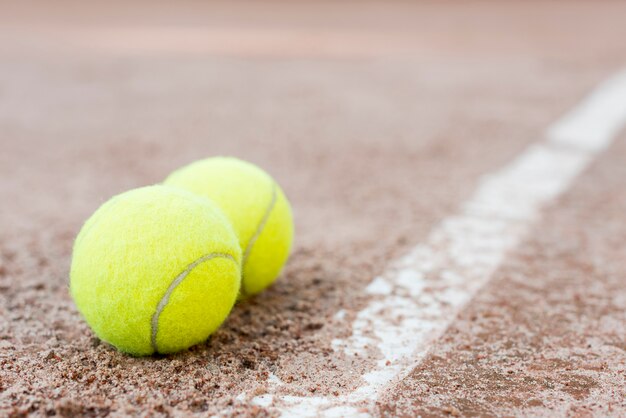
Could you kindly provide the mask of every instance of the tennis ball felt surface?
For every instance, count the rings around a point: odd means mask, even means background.
[[[239,238],[243,256],[241,296],[257,294],[274,282],[280,273],[289,255],[293,240],[294,228],[291,208],[282,190],[269,174],[253,164],[231,157],[214,157],[192,163],[175,171],[165,180],[165,184],[182,188],[211,199],[219,206],[230,220]]]
[[[220,209],[207,199],[179,189],[159,185],[132,190],[116,196],[100,207],[84,225],[75,242],[70,273],[70,290],[79,310],[98,337],[125,352],[135,355],[176,352],[206,340],[224,321],[235,302],[239,291],[241,252],[236,234]]]

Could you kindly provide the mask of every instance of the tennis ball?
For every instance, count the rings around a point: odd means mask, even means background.
[[[78,309],[99,338],[112,344],[120,350],[137,356],[180,351],[205,340],[221,325],[235,303],[240,285],[241,252],[237,237],[230,223],[218,207],[207,199],[176,188],[158,185],[128,191],[113,198],[99,208],[86,222],[75,241],[70,272],[70,290]]]
[[[173,172],[165,181],[167,185],[180,187],[211,199],[219,206],[230,220],[238,236],[243,255],[241,297],[259,293],[275,281],[282,269],[289,255],[293,239],[293,221],[291,208],[282,190],[269,174],[253,164],[231,157],[214,157],[192,163]]]

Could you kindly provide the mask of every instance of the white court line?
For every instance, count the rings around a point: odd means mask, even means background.
[[[531,146],[504,168],[483,177],[475,193],[456,215],[448,217],[432,231],[426,243],[419,245],[395,263],[381,276],[373,280],[366,290],[373,298],[358,314],[352,325],[353,333],[349,339],[333,341],[334,348],[349,355],[365,353],[366,347],[375,347],[381,356],[373,370],[362,377],[364,384],[351,393],[337,397],[306,397],[262,395],[253,399],[253,403],[274,408],[284,417],[322,416],[327,417],[369,417],[374,412],[375,402],[386,388],[403,378],[421,362],[432,343],[440,337],[459,312],[490,279],[501,263],[506,253],[518,245],[538,218],[543,207],[569,188],[571,183],[599,153],[607,148],[626,121],[626,71],[602,84],[577,107],[547,130],[546,139]],[[274,380],[275,387],[283,384]]]

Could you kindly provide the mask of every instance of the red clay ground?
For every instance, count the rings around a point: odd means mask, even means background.
[[[469,2],[266,5],[185,4],[176,6],[120,6],[90,10],[77,4],[42,10],[7,5],[0,23],[0,415],[203,415],[223,412],[244,415],[275,415],[277,410],[251,405],[250,398],[267,392],[270,373],[289,384],[280,392],[295,395],[344,394],[361,385],[359,377],[376,359],[347,357],[331,350],[331,339],[351,334],[350,322],[369,297],[362,290],[389,262],[423,240],[438,221],[451,213],[472,193],[480,176],[506,164],[590,90],[626,62],[626,4],[615,2]],[[626,137],[622,138],[583,175],[569,193],[551,206],[531,237],[507,259],[495,278],[475,299],[411,375],[384,395],[376,412],[385,415],[616,415],[625,415],[626,326],[624,157]],[[114,193],[160,181],[173,169],[194,159],[217,154],[237,155],[267,168],[282,185],[293,204],[297,226],[296,247],[282,278],[265,293],[236,307],[228,321],[207,343],[167,358],[130,358],[96,339],[78,314],[66,290],[73,238],[91,212]],[[334,317],[341,308],[347,312],[344,319]]]
[[[390,389],[381,403],[381,414],[394,416],[437,415],[455,412],[475,416],[530,415],[583,416],[620,416],[626,412],[626,341],[623,334],[626,317],[625,267],[623,261],[623,244],[626,240],[626,225],[623,221],[626,204],[626,196],[622,191],[626,185],[626,138],[624,135],[614,148],[581,177],[575,188],[552,206],[529,239],[509,257],[487,289],[480,293],[431,351],[430,355],[399,385]]]

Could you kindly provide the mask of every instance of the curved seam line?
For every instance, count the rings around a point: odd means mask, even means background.
[[[235,259],[232,255],[225,253],[210,253],[199,258],[187,266],[170,284],[165,293],[160,300],[154,313],[151,320],[151,344],[155,353],[158,353],[158,348],[156,338],[157,338],[159,318],[169,301],[170,297],[173,292],[189,274],[192,270],[200,264],[206,261],[217,258],[222,258],[229,259],[236,263]]]
[[[270,202],[263,216],[260,221],[254,234],[250,239],[247,245],[242,258],[242,280],[241,293],[247,294],[244,284],[244,271],[246,263],[250,255],[252,248],[256,242],[262,232],[277,201],[277,186],[275,182],[272,182],[272,193]]]

